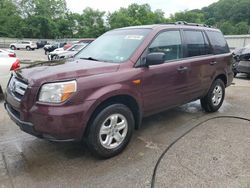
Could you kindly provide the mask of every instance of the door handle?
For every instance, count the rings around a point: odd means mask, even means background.
[[[178,70],[176,71],[183,72],[188,71],[190,69],[187,67],[180,67],[176,69]]]
[[[216,61],[212,61],[211,63],[210,61],[210,65],[214,65],[218,63]]]

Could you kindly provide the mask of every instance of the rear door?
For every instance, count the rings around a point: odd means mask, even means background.
[[[214,62],[216,63],[214,67],[216,68],[216,75],[223,74],[225,74],[227,77],[227,83],[228,85],[231,84],[233,78],[232,59],[232,52],[231,54],[227,43],[222,33],[218,30],[207,30],[206,33],[212,46],[213,50],[214,58]]]
[[[207,90],[210,86],[211,80],[216,71],[216,60],[213,54],[212,55],[212,50],[206,35],[205,34],[203,30],[187,29],[183,29],[183,33],[185,44],[184,43],[185,48],[184,48],[186,60],[190,62],[190,68],[189,87],[189,91],[187,92],[187,96],[188,94],[192,100],[194,100],[204,95],[207,91]]]
[[[179,30],[168,30],[158,34],[149,47],[146,52],[146,55],[150,53],[159,52],[165,53],[165,63],[158,65],[152,65],[147,68],[143,68],[143,88],[144,110],[145,108],[144,114],[146,115],[158,112],[171,107],[175,106],[184,102],[188,100],[188,96],[186,94],[188,90],[188,86],[189,62],[182,61],[183,56],[183,52],[182,39],[181,34]]]

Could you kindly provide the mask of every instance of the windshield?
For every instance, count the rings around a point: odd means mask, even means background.
[[[109,62],[120,63],[129,59],[130,57],[135,51],[150,31],[150,29],[124,29],[122,30],[116,30],[109,32],[105,33],[105,34],[98,38],[77,54],[75,58],[82,59],[86,59],[98,61],[105,61]]]

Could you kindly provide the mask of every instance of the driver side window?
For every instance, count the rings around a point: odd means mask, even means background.
[[[176,31],[166,31],[161,33],[156,37],[152,43],[149,48],[149,53],[158,52],[162,52],[166,55],[165,56],[164,60],[166,61],[179,59],[183,57],[182,48],[180,31]]]

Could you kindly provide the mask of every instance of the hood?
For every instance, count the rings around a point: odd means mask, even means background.
[[[57,81],[75,79],[79,77],[84,77],[94,75],[114,72],[118,70],[119,66],[119,64],[110,63],[87,60],[82,60],[76,59],[78,60],[68,60],[54,61],[42,62],[38,62],[26,67],[22,68],[17,71],[16,72],[17,76],[29,83],[30,86],[35,86],[39,87],[42,84],[48,82],[53,82]]]

